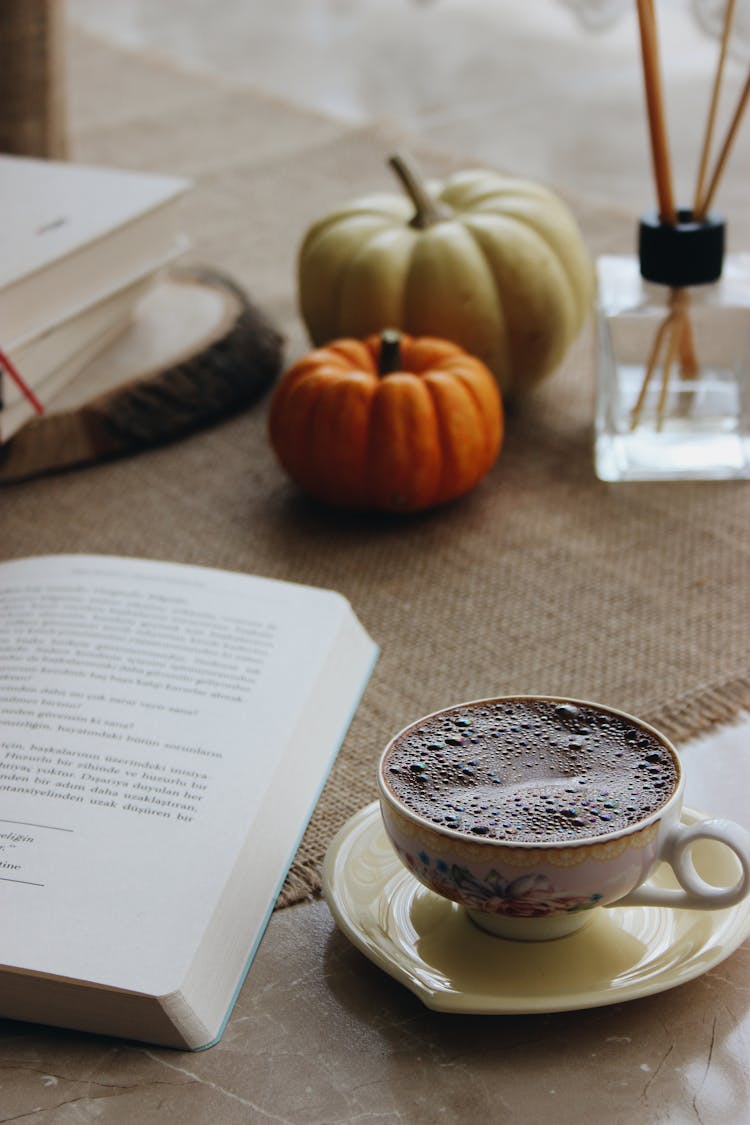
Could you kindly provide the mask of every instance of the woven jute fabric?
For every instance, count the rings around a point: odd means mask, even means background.
[[[441,510],[410,518],[335,514],[300,495],[278,467],[267,440],[267,403],[163,449],[2,489],[0,498],[4,557],[73,550],[145,556],[220,567],[336,589],[344,594],[383,651],[300,849],[279,903],[285,906],[319,890],[320,863],[332,835],[354,811],[375,797],[375,765],[386,740],[408,721],[446,704],[509,693],[566,694],[620,707],[654,722],[679,742],[750,706],[748,559],[750,552],[750,487],[742,482],[607,485],[595,480],[592,464],[594,369],[590,324],[553,377],[508,417],[506,442],[495,468],[471,495]],[[404,139],[391,127],[353,129],[241,88],[173,70],[157,59],[117,52],[93,41],[74,40],[70,59],[73,151],[79,160],[191,175],[196,184],[183,213],[198,258],[233,274],[285,332],[289,362],[307,346],[296,310],[295,255],[309,222],[359,193],[391,187],[385,159]],[[579,199],[570,200],[592,253],[631,248],[634,218]],[[425,171],[436,176],[466,161],[413,147]]]
[[[64,25],[65,8],[62,0],[4,0],[0,6],[0,152],[13,153],[34,157],[63,159],[68,152],[65,64],[66,57]]]

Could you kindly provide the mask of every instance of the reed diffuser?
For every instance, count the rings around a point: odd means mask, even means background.
[[[750,254],[726,254],[726,220],[711,209],[750,95],[749,73],[723,139],[714,156],[716,124],[736,0],[728,0],[691,206],[679,207],[675,200],[662,86],[657,24],[653,0],[637,0],[643,79],[657,208],[639,220],[637,255],[599,258],[599,352],[595,455],[596,475],[606,481],[635,480],[717,479],[750,477]]]

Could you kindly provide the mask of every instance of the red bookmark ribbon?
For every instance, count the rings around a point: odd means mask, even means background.
[[[0,349],[0,367],[7,373],[30,403],[37,414],[44,414],[44,407],[18,371],[5,352]]]

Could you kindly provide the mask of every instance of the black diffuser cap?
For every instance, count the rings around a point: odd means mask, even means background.
[[[719,279],[722,271],[725,241],[725,220],[719,216],[709,215],[701,221],[693,221],[691,210],[679,210],[676,224],[662,222],[655,212],[642,216],[639,228],[639,251],[641,276],[646,280],[674,287],[682,287],[712,283]]]

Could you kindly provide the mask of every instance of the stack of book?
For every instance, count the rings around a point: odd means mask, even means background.
[[[160,272],[186,250],[189,242],[180,229],[178,201],[191,184],[184,179],[0,155],[0,371],[0,442],[6,441],[42,408],[46,407],[85,367],[130,325],[139,302]]]

